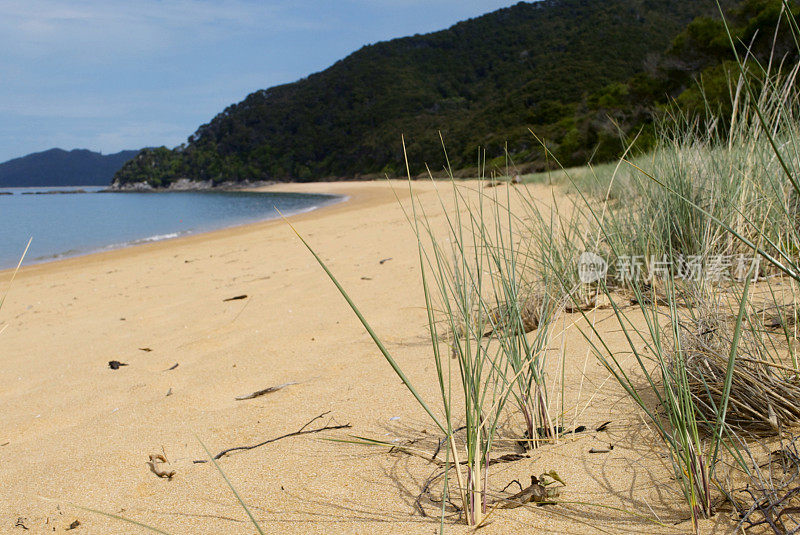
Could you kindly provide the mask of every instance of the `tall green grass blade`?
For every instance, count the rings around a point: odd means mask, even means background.
[[[196,438],[203,448],[211,461],[215,467],[219,472],[230,489],[250,519],[253,525],[260,535],[264,535],[264,532],[246,504],[230,481],[225,473],[219,465],[217,461],[200,438],[197,435]]]
[[[89,512],[101,515],[112,519],[130,524],[152,532],[164,535],[170,535],[170,533],[135,520],[120,516],[112,513],[108,513],[103,511],[74,504],[69,504],[73,507]]]
[[[718,410],[718,419],[715,425],[714,434],[714,449],[712,457],[712,474],[718,455],[719,447],[722,440],[722,434],[730,399],[730,395],[740,338],[741,336],[743,323],[749,302],[748,299],[751,281],[751,270],[746,278],[739,309],[734,328],[733,338],[729,355],[725,378],[724,387],[721,399],[722,406]]]
[[[769,124],[764,117],[763,111],[760,106],[756,105],[754,110],[761,124],[763,131],[767,138],[782,169],[792,185],[796,193],[800,196],[800,182],[790,168],[783,156],[773,135]],[[723,24],[737,65],[744,80],[744,85],[751,98],[755,102],[759,101],[752,86],[747,80],[748,75],[745,68],[745,64],[741,59],[736,47],[736,44],[721,6],[717,1],[717,5],[721,15]]]
[[[4,294],[0,299],[0,307],[1,309],[5,301],[11,286],[17,274],[26,255],[32,241],[30,237],[16,267],[13,272],[7,288]]]
[[[404,384],[421,406],[443,433],[448,434],[447,427],[442,424],[439,419],[432,411],[425,402],[387,349],[343,287],[324,262],[299,233],[291,223],[284,218],[284,219],[296,235],[316,260],[339,291],[364,327],[384,357]]]

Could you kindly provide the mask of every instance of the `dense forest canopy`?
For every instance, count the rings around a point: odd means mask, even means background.
[[[504,163],[506,147],[516,165],[543,169],[547,159],[529,129],[543,139],[564,166],[616,157],[634,133],[644,148],[652,137],[648,131],[658,110],[673,101],[691,111],[706,107],[695,80],[702,77],[713,106],[724,107],[727,96],[727,64],[733,57],[715,0],[546,0],[514,5],[455,25],[447,30],[368,45],[325,70],[293,83],[256,91],[203,125],[181,147],[144,149],[114,176],[117,184],[143,182],[163,187],[181,178],[219,182],[251,180],[301,181],[405,173],[400,136],[405,135],[413,174],[424,171],[425,162],[436,172],[446,164],[438,132],[443,136],[452,168],[473,172],[483,150],[490,166]],[[760,55],[768,54],[782,0],[721,1],[735,38],[751,44]]]

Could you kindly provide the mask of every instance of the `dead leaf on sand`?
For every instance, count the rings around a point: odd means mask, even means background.
[[[288,382],[283,384],[266,388],[261,390],[259,390],[247,395],[234,398],[237,400],[246,400],[251,399],[275,392],[289,386],[299,384],[296,382]]]
[[[150,454],[149,459],[146,463],[154,474],[161,478],[166,478],[170,480],[176,474],[175,470],[164,469],[163,464],[169,464],[165,456],[161,454]]]
[[[609,444],[607,448],[591,448],[589,451],[590,454],[594,454],[607,453],[611,452],[614,448],[614,444]]]

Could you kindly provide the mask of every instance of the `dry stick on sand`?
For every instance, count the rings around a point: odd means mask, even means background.
[[[427,518],[428,516],[422,504],[422,500],[427,497],[432,503],[437,503],[441,504],[441,500],[438,500],[430,495],[430,487],[438,480],[453,468],[453,464],[443,462],[431,457],[429,461],[437,464],[439,472],[429,477],[413,503],[422,516]],[[515,454],[508,454],[496,459],[490,460],[487,466],[492,466],[493,464],[508,463],[527,458],[531,458],[527,455]],[[447,502],[457,511],[461,512],[462,508],[448,499]],[[400,449],[396,449],[396,451],[412,455],[416,454],[407,450]],[[467,461],[461,461],[461,465],[466,465]],[[511,483],[517,482],[522,490],[521,484],[516,480]],[[502,499],[507,501],[514,497]]]
[[[531,475],[531,485],[524,489],[518,480],[512,480],[501,492],[505,491],[508,487],[515,483],[521,488],[520,492],[509,497],[501,497],[494,501],[494,506],[506,509],[521,507],[529,503],[535,503],[539,505],[552,505],[557,502],[551,501],[558,497],[565,484],[554,470],[538,477]],[[423,517],[428,517],[422,504],[422,498],[427,497],[431,502],[441,504],[441,500],[432,497],[429,492],[432,484],[453,467],[449,466],[428,479],[421,492],[415,499],[414,504]],[[496,461],[501,462],[512,462],[519,459],[502,459],[510,456],[504,456]],[[448,499],[448,503],[457,511],[461,511],[460,507]],[[550,487],[549,483],[561,483],[560,487]],[[548,483],[546,477],[554,480]]]
[[[341,425],[326,425],[321,428],[306,430],[308,426],[317,420],[322,418],[332,411],[327,411],[312,419],[303,426],[297,431],[264,441],[254,445],[248,446],[242,446],[229,448],[222,451],[213,457],[214,460],[217,460],[231,452],[243,450],[241,451],[251,450],[282,439],[301,435],[318,433],[323,431],[350,428],[353,426],[349,423]],[[196,460],[192,463],[199,464],[209,462],[206,460]]]
[[[279,385],[273,386],[260,390],[254,392],[245,396],[237,397],[234,399],[239,400],[246,400],[255,398],[278,391],[288,386],[299,384],[298,382],[289,382]]]

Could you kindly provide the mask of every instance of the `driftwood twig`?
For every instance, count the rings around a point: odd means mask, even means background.
[[[331,411],[327,411],[310,420],[297,431],[274,438],[266,440],[257,444],[249,446],[242,446],[234,447],[223,450],[214,456],[213,459],[217,460],[231,452],[238,451],[244,451],[251,450],[282,439],[301,435],[318,433],[323,431],[350,428],[353,426],[349,423],[341,425],[326,425],[322,427],[314,429],[305,429],[312,423],[326,416]],[[209,462],[206,460],[194,460],[195,465],[196,464]]]

